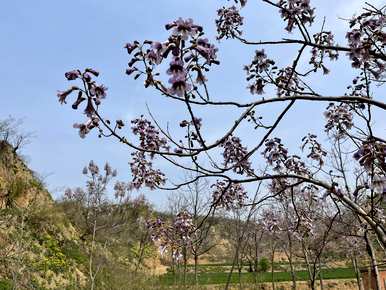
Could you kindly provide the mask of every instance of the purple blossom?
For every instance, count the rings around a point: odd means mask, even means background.
[[[160,132],[152,125],[150,121],[149,121],[142,116],[138,118],[131,121],[132,126],[131,128],[133,133],[139,137],[140,147],[145,150],[155,151],[159,151],[162,149],[168,151],[169,149],[166,138],[160,136]],[[149,154],[153,159],[154,153]]]
[[[386,145],[385,143],[373,140],[367,140],[362,143],[360,148],[356,151],[353,157],[358,161],[361,166],[363,166],[366,170],[370,171],[374,170],[379,171],[384,174],[386,171]]]
[[[86,72],[90,73],[97,77],[99,76],[99,72],[92,68],[86,68],[85,71]]]
[[[327,152],[323,149],[321,145],[317,140],[317,136],[313,134],[309,134],[302,139],[303,143],[301,147],[303,151],[306,147],[308,147],[309,153],[306,158],[309,158],[319,163],[319,166],[322,166],[324,163],[324,158],[327,154]]]
[[[72,128],[79,129],[79,135],[81,138],[85,138],[85,137],[92,129],[96,127],[95,122],[92,122],[94,121],[90,119],[83,123],[75,123]]]
[[[202,31],[202,27],[194,24],[193,20],[190,18],[185,20],[181,18],[179,18],[179,19],[170,23],[165,26],[167,30],[173,29],[172,31],[172,35],[179,36],[184,40],[186,40],[190,37],[194,37],[195,36],[200,32]]]
[[[151,49],[153,50],[148,50],[148,52],[146,54],[146,59],[152,64],[157,64],[157,65],[161,63],[163,59],[162,55],[161,50],[157,50]]]
[[[154,169],[152,163],[146,159],[145,153],[139,151],[135,151],[137,152],[132,153],[132,160],[130,163],[131,173],[133,177],[131,184],[132,188],[138,189],[143,186],[145,186],[153,190],[154,189],[164,184],[166,180],[164,174],[160,170]]]
[[[385,54],[386,35],[385,31],[386,23],[386,19],[384,11],[373,9],[372,8],[354,18],[350,22],[350,26],[351,30],[347,32],[346,37],[349,46],[351,50],[348,54],[352,62],[352,66],[355,68],[365,68],[373,75],[375,79],[379,79],[384,72],[385,72],[386,62],[383,58],[374,57],[374,53],[379,53],[383,55]]]
[[[93,84],[90,89],[90,92],[91,96],[96,96],[98,100],[99,99],[102,99],[106,97],[106,95],[107,87],[106,87],[103,85],[97,85]]]
[[[191,85],[188,83],[187,82],[187,77],[185,72],[178,74],[171,76],[173,77],[169,79],[169,83],[171,84],[171,88],[169,88],[169,93],[180,97],[184,97],[185,93],[191,89]]]
[[[281,173],[285,171],[294,173],[300,175],[309,175],[310,173],[305,164],[298,155],[288,155],[288,149],[284,147],[282,143],[280,138],[274,138],[272,139],[267,139],[265,142],[265,148],[262,154],[268,163],[269,165],[273,166],[273,170]]]
[[[77,79],[80,75],[81,74],[79,70],[71,70],[73,71],[66,72],[65,75],[66,79],[69,80],[73,80]]]
[[[206,81],[207,83],[207,79],[200,68],[196,69],[197,72],[196,83],[201,85],[205,83]]]
[[[334,130],[334,134],[339,137],[341,137],[345,135],[347,131],[349,131],[353,126],[353,117],[352,112],[350,108],[347,104],[343,103],[337,105],[331,102],[326,109],[324,115],[327,121],[325,127],[325,131],[328,133]]]
[[[170,63],[168,71],[167,69],[167,74],[172,75],[177,75],[185,72],[184,65],[183,61],[178,57],[175,57]]]
[[[313,47],[311,51],[312,55],[309,63],[313,65],[315,70],[322,68],[324,74],[328,74],[330,72],[324,64],[324,60],[325,56],[328,56],[330,60],[337,60],[339,55],[337,51],[332,49],[326,49],[318,47]],[[337,45],[334,40],[334,35],[329,31],[324,31],[314,34],[313,37],[316,44],[327,47],[335,46]]]
[[[65,103],[68,96],[75,91],[79,91],[76,99],[72,105],[73,109],[77,110],[81,104],[85,101],[87,101],[85,107],[84,112],[89,119],[84,123],[75,123],[73,126],[74,128],[79,129],[79,134],[82,139],[94,128],[99,126],[99,118],[96,116],[97,108],[101,103],[101,100],[105,98],[107,89],[104,85],[98,84],[92,80],[92,75],[96,77],[99,76],[99,72],[91,68],[86,68],[82,74],[80,70],[74,70],[66,73],[65,75],[68,80],[80,79],[82,85],[85,84],[85,88],[86,89],[82,90],[75,86],[73,86],[68,89],[64,91],[59,91],[57,94],[60,103]]]
[[[386,193],[386,176],[379,175],[375,175],[373,178],[371,186],[377,193],[384,194]]]
[[[195,227],[191,215],[186,211],[180,211],[176,216],[171,222],[163,221],[162,219],[158,218],[147,221],[147,226],[149,230],[150,234],[152,240],[159,245],[161,255],[166,252],[170,251],[174,260],[179,260],[182,256],[182,250],[191,247],[195,231]]]
[[[138,47],[138,43],[136,42],[132,43],[128,43],[123,47],[127,49],[128,54],[130,54]]]
[[[114,186],[114,195],[116,199],[122,199],[125,197],[126,197],[130,190],[130,186],[126,183],[125,182],[117,181]]]
[[[241,184],[230,183],[223,180],[221,181],[218,180],[215,184],[212,185],[213,190],[212,195],[212,204],[216,206],[226,208],[224,209],[240,208],[244,203],[247,198],[247,194],[245,190]]]
[[[184,241],[186,241],[190,240],[191,236],[191,231],[193,230],[194,226],[192,218],[190,214],[186,211],[182,211],[177,214],[177,215],[173,223],[173,225],[180,238]]]
[[[196,48],[195,48],[201,56],[205,58],[209,63],[211,63],[215,61],[217,57],[216,54],[218,50],[213,44],[210,44],[207,38],[198,38],[196,42]]]
[[[282,19],[288,23],[285,29],[289,32],[292,32],[296,23],[297,19],[304,24],[312,24],[315,18],[314,13],[315,9],[310,7],[310,0],[279,0],[277,4],[281,7],[280,11]]]
[[[59,100],[59,101],[61,104],[66,103],[66,98],[73,92],[77,90],[79,90],[79,88],[75,86],[73,86],[68,89],[64,91],[59,91],[57,92],[57,96]]]
[[[133,73],[137,71],[138,70],[134,67],[130,68],[128,68],[126,69],[126,73],[127,75],[131,75]]]
[[[265,142],[265,149],[262,154],[270,165],[274,165],[274,170],[276,171],[280,171],[282,170],[284,166],[284,162],[288,159],[288,151],[281,142],[281,138],[274,138],[272,139],[267,139]]]
[[[296,94],[297,92],[301,92],[304,91],[304,87],[302,84],[300,79],[297,74],[293,71],[292,67],[287,67],[278,71],[277,76],[275,80],[275,84],[277,87],[277,95],[280,96],[288,96]]]
[[[280,222],[279,218],[276,216],[272,208],[271,210],[267,210],[263,211],[262,215],[260,219],[260,223],[265,231],[272,233],[274,232],[281,231]]]
[[[234,5],[228,8],[224,7],[218,10],[217,13],[218,18],[216,19],[217,33],[217,39],[219,40],[223,38],[232,38],[236,37],[241,36],[242,32],[241,28],[240,28],[243,24],[243,17],[240,16],[239,11]]]
[[[241,144],[241,140],[237,137],[230,135],[220,144],[224,149],[223,153],[224,161],[224,166],[226,167],[230,166],[233,167],[233,171],[239,174],[243,174],[245,171],[249,174],[252,171],[250,162],[249,162],[247,157],[248,151],[246,147]]]
[[[266,76],[276,71],[274,66],[275,62],[267,57],[264,50],[256,50],[254,58],[251,64],[244,67],[245,71],[246,71],[247,75],[246,79],[249,83],[248,87],[252,95],[253,94],[263,94],[265,85],[270,82],[270,78]]]
[[[195,126],[199,129],[201,128],[202,124],[202,119],[197,117],[193,117],[193,120],[191,121],[184,120],[180,122],[180,127]]]

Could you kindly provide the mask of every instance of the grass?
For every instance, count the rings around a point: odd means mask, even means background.
[[[198,284],[202,285],[219,284],[226,284],[228,277],[228,273],[224,272],[220,272],[216,273],[202,273],[198,274]],[[333,269],[328,269],[322,271],[323,279],[348,279],[355,278],[355,274],[353,269],[349,268],[337,268]],[[160,277],[160,282],[164,285],[173,285],[177,281],[182,282],[182,275],[174,275],[169,273]],[[274,272],[274,281],[278,282],[287,281],[291,281],[291,276],[289,272]],[[256,274],[254,273],[240,273],[240,279],[242,283],[255,283]],[[265,272],[263,273],[257,273],[257,282],[272,282],[271,272]],[[304,281],[308,280],[308,271],[296,271],[297,281]],[[239,283],[239,273],[233,273],[231,279],[231,283]],[[194,274],[188,273],[186,279],[188,284],[194,283]]]
[[[11,290],[13,289],[13,285],[11,281],[9,280],[0,280],[0,290]]]
[[[205,272],[219,272],[218,269],[223,267],[225,271],[231,267],[232,267],[232,262],[225,262],[223,263],[206,263],[198,264],[197,266],[198,270],[202,270]],[[283,261],[279,262],[275,262],[274,265],[274,269],[277,270],[285,270],[286,266],[289,267],[289,263],[286,261]],[[307,264],[300,262],[293,262],[293,265],[295,265],[301,268],[305,268]],[[190,264],[186,266],[189,270],[194,268],[194,264]],[[244,266],[243,264],[243,268],[247,270],[248,266],[246,263]]]

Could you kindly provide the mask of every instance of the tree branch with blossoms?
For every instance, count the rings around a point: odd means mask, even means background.
[[[233,6],[219,8],[215,22],[218,35],[216,40],[235,39],[242,45],[264,46],[271,45],[283,46],[298,45],[299,50],[288,66],[279,67],[265,49],[256,50],[251,62],[244,67],[248,91],[257,98],[250,103],[239,100],[215,100],[209,88],[208,72],[220,65],[217,55],[218,50],[212,42],[205,37],[204,29],[192,20],[180,18],[165,25],[170,37],[163,41],[135,41],[125,45],[129,58],[126,74],[137,80],[143,80],[145,88],[154,89],[163,97],[175,101],[185,112],[188,118],[181,120],[173,119],[170,123],[179,127],[172,130],[161,128],[157,120],[150,121],[143,115],[131,121],[131,136],[124,133],[125,123],[121,120],[112,121],[102,115],[99,109],[106,96],[107,87],[96,82],[99,73],[93,69],[75,70],[65,73],[68,81],[78,81],[80,85],[58,92],[59,103],[66,103],[70,95],[77,95],[71,108],[78,110],[82,104],[88,121],[75,125],[82,139],[92,131],[97,131],[100,138],[111,137],[129,147],[131,156],[130,167],[133,178],[129,187],[137,189],[145,186],[151,189],[176,189],[193,183],[202,178],[213,179],[213,207],[226,207],[240,203],[247,194],[244,184],[266,181],[266,189],[274,196],[276,192],[286,192],[285,188],[316,186],[319,195],[330,198],[340,206],[348,207],[375,232],[381,245],[386,246],[386,230],[377,212],[381,210],[379,205],[386,187],[386,143],[382,137],[375,134],[373,129],[374,109],[386,110],[386,103],[372,96],[374,85],[381,86],[385,83],[386,59],[386,24],[385,7],[377,8],[367,4],[361,14],[349,20],[345,47],[336,43],[334,32],[325,30],[324,20],[322,29],[314,29],[316,11],[309,0],[261,0],[262,5],[267,5],[278,11],[287,32],[299,35],[299,39],[285,38],[280,40],[252,41],[243,37],[243,27],[246,22],[240,11],[248,7],[247,1],[235,1]],[[313,131],[304,137],[300,154],[291,154],[276,134],[278,126],[284,122],[286,117],[296,106],[299,101],[314,103],[328,102],[325,113],[325,131],[330,146],[340,161],[338,168],[328,161],[332,153],[325,149]],[[308,78],[312,75],[325,75],[331,73],[327,61],[339,61],[342,53],[346,53],[354,72],[359,72],[347,89],[347,93],[339,95],[325,95],[316,91]],[[208,142],[203,130],[208,124],[196,112],[199,106],[208,110],[225,106],[242,111],[229,127],[214,142]],[[195,173],[193,179],[175,184],[160,170],[153,167],[158,156],[176,169]],[[282,103],[286,106],[270,122],[262,121],[263,117],[256,115],[257,110]],[[254,132],[264,132],[249,149],[243,144],[242,138],[250,138]],[[342,157],[349,158],[341,147],[343,143],[356,170],[342,166]],[[262,170],[255,164],[259,152],[268,166],[268,171]],[[276,96],[270,96],[265,91],[276,90]],[[242,136],[244,125],[248,127],[246,136]],[[305,58],[309,64],[299,65]],[[177,132],[184,135],[181,141]],[[356,184],[352,184],[351,180],[357,180]],[[353,192],[362,197],[358,199]]]

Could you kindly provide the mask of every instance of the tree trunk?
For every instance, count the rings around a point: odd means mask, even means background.
[[[271,261],[271,276],[272,282],[271,280],[272,284],[272,290],[275,290],[274,272],[274,263],[275,249],[275,245],[274,247],[273,242],[272,240],[272,244]]]
[[[311,270],[311,266],[309,260],[308,254],[305,246],[303,242],[302,244],[302,247],[306,263],[308,272],[309,274],[309,283],[310,289],[315,290],[315,279],[313,271]]]
[[[297,285],[296,284],[296,276],[294,267],[292,259],[292,256],[289,260],[289,261],[291,276],[292,283],[291,288],[292,290],[296,290]]]
[[[185,290],[186,288],[186,284],[187,268],[187,250],[185,246],[184,245],[183,252],[184,267],[183,270],[183,283]]]
[[[91,282],[90,289],[93,290],[94,290],[95,286],[95,276],[93,272],[93,257],[95,244],[96,230],[96,220],[95,218],[93,225],[92,239],[91,243],[89,261],[89,270],[90,284]]]
[[[358,288],[358,290],[364,290],[363,287],[362,281],[361,278],[360,269],[359,269],[355,253],[353,257],[352,256],[352,261],[353,267],[355,271],[356,277]]]
[[[196,252],[194,254],[194,269],[195,283],[196,287],[198,284],[198,256]]]
[[[320,258],[318,259],[319,271],[320,286],[320,290],[323,290],[324,288],[323,284],[323,280],[322,269],[321,262]]]
[[[293,262],[293,253],[292,240],[289,232],[287,232],[288,234],[289,247],[288,251],[288,255],[287,255],[290,267],[291,278],[292,282],[291,288],[292,290],[296,290],[296,276],[294,267]]]
[[[371,240],[369,238],[368,233],[366,230],[365,237],[365,238],[367,250],[371,260],[371,272],[374,273],[376,285],[374,286],[376,286],[375,290],[382,290],[382,288],[377,261],[375,253]]]

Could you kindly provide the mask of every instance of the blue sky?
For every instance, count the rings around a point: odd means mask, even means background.
[[[23,130],[33,132],[36,136],[23,152],[28,157],[31,168],[46,177],[47,186],[55,196],[60,195],[64,187],[82,185],[81,167],[92,159],[98,162],[109,161],[112,166],[118,169],[120,179],[129,180],[129,153],[125,148],[111,140],[100,140],[93,134],[82,141],[72,127],[73,122],[81,121],[83,117],[68,106],[59,106],[55,91],[66,88],[63,72],[76,68],[93,67],[101,72],[101,81],[109,88],[103,111],[112,119],[122,118],[128,120],[146,112],[146,103],[163,125],[183,113],[180,107],[174,106],[172,102],[163,100],[153,91],[144,89],[140,81],[136,83],[124,74],[128,57],[123,47],[124,43],[137,39],[163,40],[168,36],[163,24],[180,17],[192,17],[195,22],[204,26],[210,39],[214,40],[215,33],[214,18],[217,7],[228,5],[227,1],[215,0],[198,1],[194,0],[145,0],[139,1],[125,0],[103,1],[99,0],[33,1],[4,1],[0,14],[0,34],[3,40],[0,49],[1,64],[0,69],[1,90],[0,103],[0,119],[10,115],[24,120]],[[248,64],[253,56],[254,47],[244,47],[234,41],[225,41],[216,44],[221,48],[218,54],[222,64],[210,74],[210,86],[216,99],[230,99],[241,98],[248,100],[256,98],[248,95],[241,65]],[[250,1],[243,11],[246,23],[246,36],[255,40],[279,39],[288,35],[283,31],[284,25],[276,10],[258,1]],[[337,18],[349,18],[365,2],[354,0],[313,0],[311,4],[317,8],[318,23],[327,16],[327,28],[336,31],[339,43],[344,43],[345,22]],[[287,139],[290,146],[298,146],[300,136],[308,130],[303,125],[307,123],[308,128],[320,128],[322,121],[320,116],[321,108],[301,105],[289,115],[286,125],[281,126],[277,134]],[[312,79],[314,86],[329,94],[341,94],[353,75],[346,73],[347,60],[329,65],[336,73],[328,77],[317,76]],[[236,116],[238,112],[228,111],[216,113],[200,110],[199,112],[208,124],[205,132],[209,139],[218,137],[232,122],[231,116]],[[292,48],[279,49],[275,46],[265,49],[284,65],[289,64],[296,50]],[[148,198],[159,206],[164,204],[166,192],[146,192]],[[254,139],[247,136],[245,140],[246,144],[253,144]],[[167,173],[175,175],[173,168],[163,168]],[[374,0],[369,2],[382,5],[385,1]],[[274,113],[278,108],[267,108]],[[321,26],[315,26],[315,32]]]

